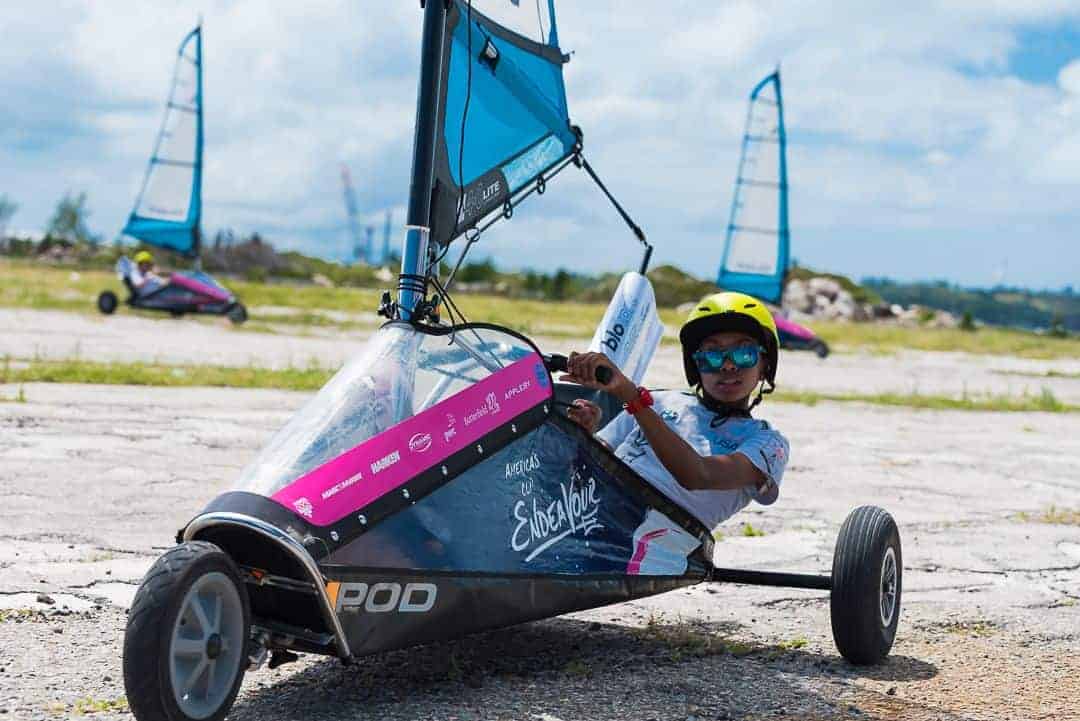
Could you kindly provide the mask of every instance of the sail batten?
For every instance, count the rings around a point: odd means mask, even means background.
[[[202,62],[201,26],[191,31],[183,40],[178,51],[170,90],[165,106],[165,113],[135,206],[122,232],[147,244],[175,251],[194,258],[199,254],[203,141]]]
[[[786,141],[779,70],[762,80],[751,93],[725,244],[717,284],[724,289],[744,292],[779,304],[789,261],[788,190],[786,159]]]

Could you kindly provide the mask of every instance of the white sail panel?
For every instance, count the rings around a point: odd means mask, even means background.
[[[547,44],[552,26],[550,8],[548,0],[471,0],[472,10],[482,14],[508,29],[538,43]],[[460,7],[463,13],[468,12],[469,0],[461,0]]]
[[[134,211],[134,215],[144,219],[181,222],[187,221],[197,181],[195,170],[199,163],[200,141],[199,119],[201,98],[199,92],[199,71],[196,50],[197,36],[193,34],[179,51],[163,123],[147,174],[143,190]]]
[[[778,72],[760,82],[751,95],[741,157],[737,175],[726,244],[717,284],[727,289],[749,292],[774,302],[778,302],[788,259],[787,196],[785,160],[784,156],[785,140]]]
[[[156,220],[183,222],[187,219],[191,201],[191,190],[194,179],[194,167],[178,165],[156,164],[148,179],[136,211],[140,217]]]

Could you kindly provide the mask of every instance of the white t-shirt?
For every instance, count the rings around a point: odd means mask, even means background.
[[[689,490],[680,485],[659,460],[634,418],[625,412],[621,413],[598,433],[597,437],[610,444],[619,458],[663,493],[702,521],[711,531],[754,500],[764,505],[775,503],[789,454],[789,445],[786,439],[765,421],[746,417],[731,416],[725,417],[711,411],[691,392],[664,391],[653,394],[654,402],[653,410],[682,438],[702,456],[740,453],[765,475],[768,483],[760,490],[752,486],[729,490]]]
[[[149,294],[163,286],[164,282],[158,275],[151,271],[144,275],[134,264],[129,271],[129,277],[136,290],[137,295],[142,296]]]

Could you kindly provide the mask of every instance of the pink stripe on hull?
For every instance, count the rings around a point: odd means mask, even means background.
[[[670,529],[662,528],[644,534],[637,542],[634,553],[627,567],[627,575],[640,575],[640,567],[642,562],[647,554],[648,548],[648,544],[653,540],[667,534]]]
[[[179,273],[175,273],[170,276],[170,282],[193,292],[199,293],[207,296],[213,300],[223,302],[227,301],[229,298],[228,294],[223,293],[221,290],[205,284],[188,276]]]
[[[551,397],[551,386],[540,355],[532,353],[447,399],[377,435],[307,473],[273,495],[272,499],[319,526],[330,525],[392,491],[470,445],[491,431]]]

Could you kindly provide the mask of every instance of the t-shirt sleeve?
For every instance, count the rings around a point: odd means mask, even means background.
[[[597,432],[596,437],[605,442],[613,449],[617,448],[633,429],[635,422],[633,418],[627,413],[623,411]]]
[[[780,486],[789,456],[789,444],[785,437],[777,431],[770,428],[763,428],[741,443],[735,452],[743,455],[766,476],[766,482],[763,487],[751,489],[751,493],[755,500],[764,505],[770,505],[777,500]]]

